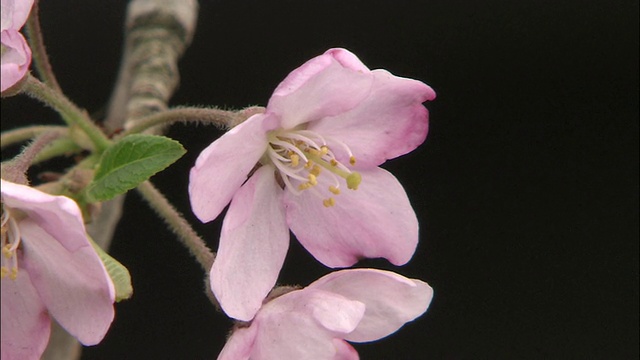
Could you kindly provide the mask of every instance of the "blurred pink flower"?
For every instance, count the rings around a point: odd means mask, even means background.
[[[31,51],[25,39],[19,31],[25,23],[29,15],[33,4],[33,0],[1,0],[1,25],[0,29],[1,57],[1,70],[0,91],[4,91],[14,85],[24,77],[27,72],[31,62]]]
[[[410,152],[424,141],[428,127],[428,112],[422,103],[435,97],[433,90],[422,82],[394,76],[385,70],[370,70],[353,54],[343,49],[332,49],[294,70],[275,90],[263,114],[257,114],[220,137],[202,152],[190,174],[189,194],[193,211],[202,222],[214,220],[230,201],[230,206],[224,220],[217,257],[210,274],[212,289],[228,316],[241,320],[250,320],[275,283],[288,249],[290,228],[305,248],[318,260],[329,267],[349,267],[362,258],[384,257],[396,265],[404,264],[413,256],[418,240],[418,222],[404,189],[393,175],[378,166],[387,160]]]
[[[261,308],[252,322],[246,327],[238,327],[229,338],[218,359],[223,360],[301,359],[336,360],[358,359],[358,353],[345,340],[353,342],[367,342],[377,340],[393,333],[406,323],[415,319],[426,311],[432,299],[433,291],[429,285],[421,281],[406,278],[392,272],[372,269],[351,269],[334,272],[321,278],[302,290],[295,290],[265,303]]]
[[[80,210],[75,202],[67,197],[50,195],[30,187],[1,180],[2,203],[1,310],[1,347],[2,359],[39,359],[49,340],[51,316],[64,328],[84,345],[94,345],[102,340],[114,317],[113,303],[115,296],[114,286],[100,259],[87,238]]]

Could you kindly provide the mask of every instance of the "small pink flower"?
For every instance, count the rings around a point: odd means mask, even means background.
[[[1,70],[0,91],[4,91],[14,85],[24,77],[27,72],[31,62],[31,51],[25,39],[19,31],[25,23],[29,15],[33,4],[33,0],[2,0],[1,5],[1,25],[0,40],[1,46]]]
[[[426,311],[432,299],[433,291],[429,285],[421,281],[406,278],[392,272],[372,269],[352,269],[334,272],[321,278],[302,290],[295,290],[272,300],[263,305],[249,326],[236,328],[217,359],[222,360],[303,359],[326,360],[337,360],[358,359],[358,353],[345,340],[353,342],[367,342],[377,340],[393,333],[406,323],[415,319]]]
[[[384,257],[397,266],[408,262],[415,250],[418,239],[418,222],[404,189],[393,175],[378,166],[387,160],[410,152],[425,140],[428,127],[428,113],[422,103],[435,97],[433,90],[422,82],[394,76],[385,70],[370,70],[353,54],[343,49],[332,49],[294,70],[275,90],[264,113],[253,116],[218,139],[202,152],[191,171],[189,189],[192,209],[203,223],[215,219],[229,202],[231,203],[223,224],[217,258],[211,270],[212,289],[228,316],[246,321],[252,318],[275,283],[288,249],[290,228],[305,248],[318,260],[329,267],[349,267],[362,258]],[[262,165],[255,171],[256,162]]]
[[[67,197],[50,195],[29,187],[1,180],[2,216],[1,344],[2,359],[39,359],[49,340],[51,316],[64,328],[84,345],[94,345],[102,340],[114,317],[113,303],[115,298],[114,286],[100,259],[87,238],[80,210],[75,202]]]

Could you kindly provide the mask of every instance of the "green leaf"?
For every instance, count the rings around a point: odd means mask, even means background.
[[[161,171],[179,159],[186,151],[180,143],[166,137],[153,135],[135,134],[125,137],[105,151],[101,158],[93,180],[86,189],[87,200],[91,202],[98,201],[105,201],[132,189],[155,174]]]
[[[114,285],[116,296],[115,298],[116,302],[130,298],[133,293],[130,274],[127,268],[108,254],[90,238],[89,238],[93,247],[99,256],[105,267]]]

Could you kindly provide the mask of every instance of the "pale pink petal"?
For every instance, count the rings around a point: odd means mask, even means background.
[[[2,53],[0,63],[0,91],[4,91],[14,85],[24,77],[28,71],[31,61],[32,53],[25,39],[20,33],[15,30],[10,29],[3,31],[0,35],[0,40],[2,44]]]
[[[1,337],[1,359],[38,360],[44,351],[49,339],[51,321],[44,306],[30,280],[27,272],[22,268],[18,273],[17,280],[3,278],[1,282],[1,327],[0,331]]]
[[[429,285],[419,280],[408,279],[392,272],[373,269],[351,269],[331,273],[311,284],[307,289],[318,289],[333,292],[350,299],[358,300],[366,305],[366,310],[364,316],[355,331],[345,336],[346,340],[357,342],[373,341],[389,335],[397,330],[406,323],[415,319],[426,311],[432,299],[433,291]]]
[[[232,201],[223,223],[217,256],[210,273],[212,290],[227,315],[236,319],[246,321],[251,320],[260,307],[263,300],[275,284],[288,249],[289,239],[289,232],[286,224],[282,199],[282,191],[275,179],[274,170],[271,166],[262,166],[237,192]]]
[[[189,193],[193,212],[202,222],[208,222],[216,218],[229,202],[235,193],[246,180],[247,176],[267,149],[268,143],[266,133],[277,125],[273,119],[263,114],[257,114],[229,131],[215,141],[200,154],[190,173]]]
[[[344,335],[344,331],[349,331],[357,325],[361,318],[364,311],[362,304],[328,292],[315,290],[308,291],[304,290],[294,291],[277,298],[266,304],[257,315],[252,325],[259,328],[251,359],[319,359],[334,360],[338,349],[333,343],[333,338]]]
[[[251,354],[257,333],[258,326],[248,326],[250,327],[239,328],[235,329],[223,348],[217,359],[220,360],[250,360]]]
[[[102,263],[92,246],[85,239],[85,246],[79,247],[72,252],[62,246],[60,242],[41,227],[39,223],[27,217],[19,223],[22,239],[24,258],[22,264],[29,273],[31,280],[47,309],[57,322],[84,345],[94,345],[101,341],[108,329],[114,317],[113,303],[114,299],[113,285]]]
[[[357,190],[343,189],[340,195],[335,196],[336,205],[332,207],[324,207],[322,200],[311,191],[303,191],[301,195],[285,192],[285,202],[287,209],[287,222],[299,241],[317,260],[330,267],[349,267],[362,258],[385,258],[395,265],[402,265],[409,261],[415,251],[418,240],[418,224],[416,216],[404,190],[396,178],[385,170],[378,168],[361,171],[362,181]],[[327,177],[321,175],[317,178],[319,183],[313,190],[328,187]]]
[[[302,123],[316,121],[325,117],[337,115],[352,109],[362,102],[369,94],[374,79],[371,75],[352,70],[344,67],[330,55],[321,55],[309,61],[291,73],[287,77],[278,87],[270,99],[266,110],[275,114],[281,119],[281,128],[290,129]]]
[[[421,103],[435,98],[435,93],[430,87],[423,83],[415,80],[393,76],[385,70],[375,70],[370,73],[371,77],[375,79],[369,96],[356,107],[349,111],[308,124],[308,129],[317,132],[326,138],[329,144],[337,153],[338,160],[347,164],[349,157],[345,151],[338,151],[342,148],[335,144],[337,140],[349,146],[357,160],[356,168],[364,168],[379,165],[387,160],[407,153],[413,150],[425,140],[428,129],[428,111]]]
[[[25,213],[28,217],[69,251],[73,252],[83,247],[91,247],[88,241],[81,212],[78,206],[72,199],[62,196],[56,196],[48,194],[31,187],[2,180],[1,184],[3,201],[9,208],[19,210]]]
[[[336,334],[350,333],[357,327],[365,312],[365,304],[333,293],[327,293],[310,289],[305,289],[301,291],[305,295],[304,302],[304,309],[310,313],[324,328]]]
[[[333,339],[333,343],[336,348],[336,354],[333,360],[358,360],[359,356],[357,352],[352,345],[341,339]]]
[[[9,29],[20,30],[25,23],[29,15],[34,1],[32,0],[2,0],[1,5],[2,20],[1,27],[2,31]]]
[[[356,55],[349,51],[343,48],[333,48],[328,50],[323,54],[330,55],[344,67],[352,70],[361,72],[366,73],[370,71],[368,67],[362,63],[362,62]]]

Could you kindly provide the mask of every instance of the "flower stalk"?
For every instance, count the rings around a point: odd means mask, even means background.
[[[101,152],[110,146],[111,142],[98,126],[92,121],[85,111],[80,109],[62,94],[37,79],[31,75],[28,75],[23,90],[27,95],[38,100],[55,109],[69,126],[77,126],[85,133],[94,145],[97,151]]]
[[[60,93],[63,93],[56,78],[49,60],[44,43],[39,18],[39,0],[36,0],[30,14],[25,27],[32,53],[33,64],[39,75],[43,79],[44,83]]]

